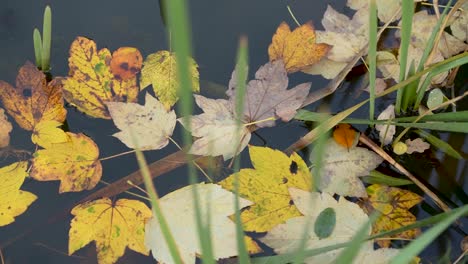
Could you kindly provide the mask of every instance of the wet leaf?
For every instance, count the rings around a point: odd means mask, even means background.
[[[280,151],[264,147],[249,146],[249,152],[254,169],[243,169],[238,172],[239,180],[239,192],[241,196],[255,203],[247,209],[242,211],[241,217],[245,231],[266,232],[278,224],[286,221],[287,219],[301,215],[292,201],[289,195],[288,188],[293,187],[308,190],[312,187],[311,176],[308,167],[299,155],[294,153],[289,157]],[[234,174],[219,183],[220,185],[229,190],[233,190],[234,178]]]
[[[43,120],[54,120],[62,123],[66,117],[66,111],[63,105],[62,90],[62,78],[54,78],[50,83],[47,83],[45,75],[40,71],[31,62],[26,62],[19,70],[16,80],[16,88],[3,81],[0,81],[0,98],[8,114],[13,117],[20,127],[27,130],[32,131],[39,122]]]
[[[149,253],[144,244],[145,228],[145,223],[152,215],[151,210],[142,202],[136,200],[120,199],[113,203],[109,198],[101,199],[78,205],[72,209],[71,213],[74,217],[71,222],[69,233],[69,245],[68,254],[70,255],[93,241],[96,243],[97,259],[99,264],[115,263],[124,254],[126,247],[132,250],[145,255]]]
[[[290,28],[286,22],[282,22],[278,28],[272,39],[272,42],[269,47],[268,50],[270,61],[283,60],[286,69],[288,73],[300,71],[318,62],[323,57],[324,57],[331,47],[329,45],[321,43],[316,43],[315,31],[311,21],[295,29],[291,32]]]
[[[224,160],[228,160],[242,151],[247,145],[251,137],[250,131],[244,126],[239,127],[232,111],[232,106],[228,100],[220,99],[211,99],[198,95],[194,95],[196,104],[205,112],[199,115],[179,118],[178,121],[188,130],[187,120],[190,120],[190,131],[192,135],[197,138],[189,150],[190,154],[209,156],[223,156]]]
[[[118,79],[126,80],[131,79],[135,77],[137,73],[139,73],[142,67],[143,61],[142,56],[138,49],[131,47],[122,47],[113,52],[111,61],[110,62],[110,68],[113,75]]]
[[[176,115],[174,110],[167,112],[162,104],[148,93],[146,95],[146,102],[144,106],[134,103],[110,102],[106,104],[114,123],[121,131],[113,135],[130,148],[135,148],[133,137],[138,138],[138,147],[143,150],[150,150],[161,149],[167,145],[175,127],[176,121]]]
[[[387,145],[391,143],[393,139],[393,137],[396,131],[396,129],[395,125],[388,125],[385,124],[381,125],[376,125],[375,127],[379,134],[380,141],[383,145]],[[395,117],[395,106],[391,103],[385,110],[381,112],[377,118],[377,120],[393,120]]]
[[[303,216],[288,219],[285,224],[279,224],[269,231],[266,236],[259,239],[268,246],[274,249],[275,253],[282,254],[295,252],[300,244],[303,237],[304,230],[310,230],[306,237],[306,249],[316,249],[337,244],[351,241],[361,227],[368,222],[368,217],[358,205],[348,201],[343,196],[337,201],[330,195],[326,193],[308,192],[290,187],[289,191],[292,198],[297,207]],[[368,241],[363,243],[359,252],[352,263],[379,264],[389,263],[392,258],[400,252],[395,249],[385,249],[373,250],[373,241]],[[316,226],[323,212],[332,209],[336,215],[336,224],[332,223],[334,227],[329,236],[325,237],[319,237],[312,228],[305,229],[306,224]],[[334,263],[343,249],[337,249],[313,256],[305,259],[305,263],[324,263],[329,264]],[[370,234],[370,228],[367,233]]]
[[[292,119],[296,113],[296,110],[301,107],[309,92],[311,84],[307,83],[300,84],[293,88],[288,90],[288,77],[282,61],[278,61],[270,62],[259,68],[255,75],[255,80],[249,81],[246,89],[244,111],[244,122],[247,123],[258,121],[270,118],[280,118],[284,121],[288,121]],[[235,70],[232,75],[228,91],[225,93],[230,97],[230,101],[235,105],[236,88],[237,84]],[[259,127],[273,127],[276,121],[264,121],[256,124]]]
[[[178,80],[176,58],[175,53],[163,50],[149,55],[144,62],[141,77],[140,86],[142,90],[151,84],[155,93],[159,99],[168,111],[178,100],[178,91],[180,88],[180,84]],[[190,59],[190,69],[192,85],[193,92],[200,92],[198,65],[191,57]]]
[[[430,144],[426,142],[424,142],[421,138],[417,138],[413,140],[409,139],[408,138],[405,142],[408,148],[406,151],[407,154],[411,154],[414,152],[422,153],[426,150],[430,148]]]
[[[374,184],[366,188],[369,196],[362,204],[362,208],[369,214],[376,210],[383,214],[375,222],[372,229],[372,234],[377,234],[383,232],[392,230],[412,224],[416,221],[416,217],[412,213],[408,212],[410,208],[420,203],[423,199],[422,197],[410,191],[394,187],[390,187],[383,185]],[[412,229],[388,238],[396,238],[413,239],[420,233],[420,229]],[[383,247],[388,247],[390,244],[390,240],[380,240],[376,243]]]
[[[337,194],[345,196],[362,197],[367,197],[367,193],[363,184],[359,177],[369,175],[369,172],[377,167],[383,160],[382,158],[375,153],[364,148],[358,147],[353,147],[349,149],[338,144],[333,139],[329,139],[326,143],[324,149],[323,165],[320,183],[319,190],[332,194]],[[310,160],[314,163],[314,158],[312,154]]]
[[[69,138],[66,132],[59,128],[63,124],[59,122],[54,120],[50,120],[44,121],[38,123],[31,137],[32,142],[43,147],[43,148],[47,148],[51,147],[55,144],[65,142],[69,140]]]
[[[119,72],[117,76],[112,73],[110,64],[113,59],[109,50],[105,48],[98,51],[94,41],[83,37],[77,37],[73,42],[70,48],[69,67],[70,69],[69,74],[64,83],[64,96],[67,101],[89,116],[100,118],[111,119],[106,106],[105,102],[135,102],[139,91],[136,81],[136,76],[126,79],[124,79],[121,75],[129,78],[130,74]],[[123,58],[118,58],[116,64],[120,65],[118,61]],[[116,56],[121,56],[118,52]]]
[[[237,256],[238,252],[237,247],[235,223],[227,217],[234,214],[234,195],[215,184],[202,184],[190,185],[172,192],[161,198],[159,201],[162,211],[166,219],[177,246],[183,262],[187,264],[195,263],[197,256],[201,256],[202,252],[196,227],[195,214],[195,209],[193,203],[193,189],[196,188],[199,196],[199,204],[201,208],[201,218],[204,220],[208,219],[213,249],[213,255],[215,260],[228,257]],[[166,243],[157,218],[153,217],[146,225],[146,229],[145,244],[151,249],[153,257],[160,263],[173,263],[172,257]],[[244,236],[249,253],[257,253],[261,251],[257,244],[251,238]],[[241,209],[252,204],[250,201],[240,198],[239,201]]]
[[[89,138],[83,134],[76,134],[68,132],[66,133],[68,140],[64,142],[51,144],[47,143],[43,145],[44,149],[40,149],[35,152],[33,156],[31,172],[31,177],[37,180],[42,181],[61,180],[59,193],[74,191],[74,192],[93,189],[100,179],[102,174],[102,166],[98,159],[99,155],[99,150],[96,144]]]
[[[27,162],[17,162],[10,165],[0,168],[0,227],[13,223],[16,217],[24,213],[27,209],[37,198],[37,196],[29,192],[20,190],[26,176],[28,176],[27,170],[28,164]]]
[[[359,134],[348,124],[338,124],[335,128],[333,132],[333,139],[340,145],[349,149],[350,148],[354,146],[357,142],[357,138]]]
[[[11,123],[9,122],[5,113],[4,109],[0,108],[0,148],[2,148],[8,146],[10,141],[10,136],[9,134],[13,128]]]

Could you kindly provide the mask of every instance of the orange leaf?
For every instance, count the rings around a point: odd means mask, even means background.
[[[142,56],[138,49],[131,47],[122,47],[113,52],[112,57],[110,64],[111,71],[117,79],[127,80],[135,77],[137,73],[141,71],[143,61]]]
[[[323,57],[324,57],[331,47],[331,46],[322,43],[318,44],[316,42],[316,35],[311,21],[297,28],[291,32],[290,27],[284,22],[282,22],[276,32],[268,49],[269,56],[271,61],[282,59],[284,61],[285,67],[288,73],[296,72],[303,70],[316,63]]]
[[[349,149],[350,148],[354,145],[357,135],[356,131],[348,124],[338,124],[335,128],[333,132],[333,137],[336,142],[340,145]]]

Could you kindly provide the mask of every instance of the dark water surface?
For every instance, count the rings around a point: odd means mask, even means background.
[[[166,32],[160,18],[157,1],[86,0],[80,1],[0,0],[0,79],[14,84],[18,68],[27,60],[34,61],[32,31],[37,25],[42,32],[42,17],[45,4],[51,4],[53,19],[51,62],[53,76],[65,76],[68,72],[68,48],[76,36],[85,36],[95,40],[99,49],[106,47],[112,51],[122,46],[135,46],[145,55],[167,48]],[[341,13],[352,14],[344,6],[344,1],[309,1],[301,0],[292,2],[264,0],[246,1],[201,0],[192,2],[190,7],[194,57],[199,66],[202,94],[211,97],[221,97],[224,91],[207,86],[207,81],[227,85],[233,68],[239,36],[244,33],[249,39],[250,77],[262,65],[268,61],[267,48],[278,25],[283,21],[295,26],[285,6],[290,4],[298,20],[302,22],[313,20],[316,27],[321,28],[320,21],[328,3]],[[97,263],[93,243],[71,257],[66,256],[68,249],[68,232],[71,216],[65,208],[91,192],[58,194],[58,182],[36,182],[28,179],[22,188],[36,194],[39,198],[24,214],[16,218],[15,224],[0,228],[0,244],[6,263]],[[467,202],[466,195],[463,191],[468,189],[466,160],[457,161],[438,153],[437,157],[442,163],[419,171],[413,166],[412,170],[447,194],[454,193],[455,186],[460,186],[456,195],[448,196],[459,205]],[[101,158],[128,150],[120,141],[112,136],[117,130],[111,121],[89,118],[69,107],[67,121],[71,132],[84,132],[99,145]],[[294,121],[287,124],[280,124],[272,129],[263,129],[258,132],[271,148],[284,149],[308,131],[301,123]],[[112,182],[133,172],[139,168],[132,154],[103,162],[103,181]],[[458,232],[451,230],[446,232],[443,238],[423,254],[432,263],[452,247],[451,260],[460,253],[459,242],[462,237]],[[326,100],[331,106],[333,112],[341,111],[366,97],[366,93],[356,96],[358,86],[346,85],[332,97]],[[158,178],[155,184],[161,196],[187,185],[186,168],[180,168]],[[33,151],[34,147],[30,141],[30,135],[14,125],[11,146]],[[326,80],[301,74],[293,74],[290,86],[307,81],[313,81],[312,89],[319,89],[326,85]],[[128,250],[118,263],[154,263],[153,259]],[[468,151],[468,146],[465,135],[458,134],[442,135],[458,150]],[[176,147],[171,144],[164,149],[145,153],[149,163],[176,151]],[[376,113],[382,111],[391,98],[378,105]],[[264,143],[254,135],[250,144],[260,145]],[[248,155],[243,152],[243,167],[249,166]],[[356,116],[367,117],[367,109],[357,111]],[[429,216],[423,209],[417,208],[418,217]],[[181,127],[177,126],[175,135],[180,134]],[[308,107],[313,110],[318,104]],[[366,127],[357,127],[363,131]]]

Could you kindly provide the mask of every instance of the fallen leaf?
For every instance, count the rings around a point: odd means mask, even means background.
[[[11,124],[8,120],[6,115],[4,109],[0,108],[0,148],[2,148],[8,146],[10,141],[10,137],[9,133],[11,132],[13,128]]]
[[[176,115],[174,110],[167,112],[162,103],[148,93],[146,95],[146,102],[144,106],[134,103],[108,102],[107,106],[114,123],[121,131],[113,135],[130,148],[135,148],[133,137],[138,140],[138,147],[143,150],[151,150],[160,149],[166,146],[169,142],[169,138],[172,134],[176,123]]]
[[[63,105],[62,90],[62,78],[54,78],[51,82],[47,83],[45,75],[40,71],[31,62],[26,62],[19,70],[16,80],[16,88],[3,81],[0,81],[0,98],[8,114],[13,117],[20,127],[31,132],[39,122],[43,120],[55,120],[62,123],[66,117],[66,111]]]
[[[259,121],[261,122],[254,124],[259,127],[271,127],[275,125],[275,120],[263,121],[269,118],[280,118],[284,121],[288,121],[292,119],[296,113],[296,110],[301,107],[309,92],[311,84],[307,83],[300,84],[293,88],[288,90],[288,77],[282,60],[270,62],[260,67],[255,76],[256,79],[248,82],[245,94],[244,115],[243,122],[248,123]],[[230,100],[234,106],[235,102],[237,81],[235,80],[236,72],[234,71],[232,75],[228,91],[226,93],[230,98]]]
[[[132,250],[145,255],[149,253],[144,244],[145,230],[145,223],[152,215],[151,210],[142,202],[136,200],[122,199],[113,202],[108,198],[101,199],[78,205],[72,209],[71,213],[74,217],[71,222],[69,233],[69,245],[68,254],[71,255],[94,240],[96,244],[97,258],[99,264],[115,263],[124,253],[127,246]]]
[[[413,140],[409,139],[408,138],[405,142],[408,148],[406,152],[407,154],[411,154],[414,152],[422,153],[426,150],[430,148],[430,144],[426,142],[424,142],[421,138],[417,138]]]
[[[383,145],[387,145],[391,143],[393,139],[394,134],[396,133],[396,129],[395,125],[388,125],[385,124],[381,125],[376,125],[375,127],[379,134],[380,141]],[[377,118],[377,120],[393,120],[395,117],[395,106],[391,103],[385,110],[381,112]]]
[[[110,116],[106,107],[106,102],[135,102],[137,98],[139,90],[136,81],[136,77],[125,79],[121,75],[116,76],[112,73],[110,63],[111,65],[112,57],[110,51],[105,48],[98,51],[94,41],[84,37],[77,37],[70,46],[69,69],[70,67],[69,75],[64,82],[64,98],[70,103],[75,106],[81,111],[90,116],[99,118],[110,119]],[[131,75],[123,75],[128,78]]]
[[[243,225],[245,231],[260,232],[264,232],[269,230],[277,224],[285,222],[287,219],[301,215],[289,196],[288,187],[294,187],[309,191],[312,187],[312,180],[308,167],[299,155],[294,153],[289,157],[282,152],[265,147],[250,146],[249,149],[250,156],[254,169],[243,169],[238,172],[239,182],[239,194],[243,197],[255,203],[247,209],[243,210],[241,214],[241,218]],[[229,190],[234,190],[234,178],[237,176],[233,174],[218,184]]]
[[[309,230],[305,243],[306,249],[316,249],[341,243],[349,242],[356,235],[360,228],[368,222],[368,217],[358,205],[348,201],[343,196],[337,201],[330,195],[326,193],[308,192],[290,187],[289,191],[293,201],[303,216],[295,217],[287,220],[286,223],[278,225],[269,231],[266,236],[259,239],[268,246],[274,249],[277,254],[283,254],[295,252],[301,243],[304,236],[304,230]],[[373,241],[368,241],[363,243],[358,254],[352,263],[389,263],[391,259],[399,253],[399,250],[393,249],[385,249],[373,250]],[[327,210],[333,210],[336,215],[336,221],[332,233],[327,237],[319,237],[313,228],[306,228],[305,225],[316,226],[320,216]],[[305,263],[335,263],[337,257],[339,256],[343,249],[337,249],[313,256],[305,259]],[[370,227],[367,233],[370,234]]]
[[[131,47],[122,47],[113,52],[111,61],[110,62],[110,68],[113,75],[118,79],[126,80],[134,78],[141,70],[143,61],[142,56],[138,49]]]
[[[69,141],[69,138],[66,132],[59,128],[63,124],[59,122],[54,120],[48,120],[46,121],[42,121],[38,123],[31,137],[32,142],[44,148],[48,148],[53,146],[54,144],[61,143]]]
[[[178,93],[180,85],[177,75],[177,66],[175,53],[163,50],[149,55],[144,62],[143,68],[141,73],[140,88],[142,90],[151,84],[156,95],[166,108],[168,110],[179,100]],[[190,70],[193,92],[200,92],[198,65],[192,58],[189,59],[190,66]]]
[[[468,39],[468,2],[465,2],[460,9],[460,10],[456,11],[454,15],[453,16],[455,19],[451,25],[450,24],[450,29],[453,35],[454,36],[458,39],[467,43]]]
[[[409,209],[422,201],[422,197],[410,191],[394,187],[389,187],[384,185],[374,184],[367,188],[368,198],[361,203],[361,207],[369,214],[376,210],[383,214],[373,223],[372,234],[377,234],[382,232],[394,230],[412,224],[416,222],[416,217],[408,211]],[[399,234],[387,237],[388,238],[394,238],[413,239],[420,233],[420,229],[412,229]],[[384,240],[378,240],[377,243],[382,247],[389,247],[390,243],[390,240],[386,239]]]
[[[359,134],[348,124],[338,124],[333,131],[333,139],[340,145],[347,148],[348,149],[354,146],[355,144]]]
[[[363,184],[359,177],[369,175],[369,172],[377,167],[383,160],[380,156],[373,152],[361,147],[353,147],[349,149],[338,144],[333,139],[329,139],[324,146],[324,155],[322,163],[322,171],[320,176],[321,180],[320,181],[319,190],[332,194],[338,194],[344,196],[363,197],[367,197],[367,193]],[[310,160],[313,164],[315,156],[311,155]]]
[[[37,180],[42,181],[61,180],[59,191],[60,193],[73,191],[74,192],[93,189],[99,181],[102,175],[102,166],[98,159],[99,155],[99,150],[96,144],[89,138],[83,134],[76,134],[67,132],[68,140],[64,142],[52,144],[45,144],[41,146],[45,148],[37,150],[33,155],[31,173],[31,177]]]
[[[308,22],[295,29],[291,32],[290,28],[286,22],[282,22],[278,28],[272,39],[272,42],[269,47],[268,50],[270,61],[283,60],[286,69],[288,73],[300,71],[318,62],[330,50],[331,46],[321,43],[316,44],[315,30],[311,22]]]
[[[0,168],[0,227],[13,223],[15,221],[15,217],[24,213],[27,209],[37,198],[37,196],[29,192],[20,190],[26,176],[28,176],[27,170],[28,164],[27,162],[17,162],[10,165]]]
[[[199,243],[198,232],[196,228],[195,214],[196,212],[193,203],[193,188],[197,189],[202,219],[209,221],[213,256],[215,260],[237,256],[238,252],[237,248],[236,229],[234,222],[227,217],[234,214],[234,194],[223,189],[219,185],[213,184],[205,184],[204,183],[184,187],[168,194],[159,200],[160,206],[179,251],[183,263],[188,264],[196,262],[196,257],[201,255],[202,251]],[[153,257],[160,263],[173,263],[172,257],[163,235],[157,218],[153,217],[146,224],[145,244],[152,252]],[[246,245],[249,253],[257,253],[261,251],[257,244],[250,238],[245,236]],[[243,198],[239,198],[239,207],[241,209],[252,204],[251,202]]]
[[[382,78],[376,78],[375,81],[375,94],[379,94],[383,92],[387,87],[387,85],[384,79]],[[363,90],[370,93],[370,87],[368,86]]]
[[[239,126],[232,112],[232,106],[228,100],[220,99],[211,99],[198,95],[194,95],[196,104],[205,112],[199,115],[184,117],[177,119],[185,128],[190,130],[192,136],[197,137],[189,151],[190,154],[209,156],[223,156],[224,160],[228,160],[242,151],[247,145],[251,137],[250,131],[243,125]],[[188,120],[190,120],[190,126],[188,126]]]

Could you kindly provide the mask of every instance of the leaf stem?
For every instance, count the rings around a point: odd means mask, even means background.
[[[120,153],[106,157],[99,159],[99,161],[109,160],[110,159],[125,155],[130,154],[135,152],[135,150],[132,150],[128,151]]]
[[[300,27],[301,25],[297,19],[296,18],[291,9],[289,5],[285,6],[287,7],[289,13],[297,25]]]

